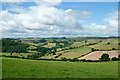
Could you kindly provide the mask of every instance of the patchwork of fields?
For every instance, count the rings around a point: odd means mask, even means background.
[[[89,38],[58,38],[32,39],[21,39],[21,41],[17,40],[15,40],[15,42],[11,40],[10,42],[15,44],[14,45],[18,51],[14,52],[10,49],[14,49],[13,50],[15,49],[10,47],[6,48],[5,49],[6,44],[4,47],[4,50],[1,54],[0,52],[0,56],[2,55],[2,65],[3,66],[2,73],[3,78],[118,78],[118,61],[99,62],[87,62],[82,61],[80,62],[80,60],[95,60],[97,61],[102,55],[103,54],[108,54],[111,59],[114,57],[118,58],[119,54],[118,55],[118,51],[120,51],[119,46],[120,44],[116,38],[102,38],[104,39],[98,38],[93,38],[87,37]],[[60,60],[64,59],[66,59],[64,58],[72,60],[77,59],[79,60],[77,63],[76,61],[72,62],[68,60],[69,61],[50,61],[44,59]],[[21,48],[16,47],[16,43],[18,45],[20,44],[25,46],[26,44],[29,45],[23,52],[19,49]],[[19,58],[12,58],[13,56],[16,57],[21,57]],[[13,44],[7,43],[7,45],[13,45]],[[43,59],[45,60],[35,60],[37,59]]]
[[[41,45],[43,47],[47,48],[51,48],[56,47],[56,44],[58,44],[52,41],[59,41],[59,45],[60,45],[64,46],[64,42],[63,44],[62,42],[66,41],[70,43],[73,43],[69,46],[62,47],[60,48],[61,47],[56,48],[56,51],[54,55],[52,54],[48,54],[41,57],[42,58],[48,59],[55,58],[57,56],[59,56],[56,59],[60,59],[64,57],[67,58],[75,58],[84,59],[84,58],[86,59],[84,55],[86,55],[92,51],[92,48],[99,50],[100,50],[100,51],[97,52],[99,56],[100,57],[104,52],[102,52],[101,53],[101,49],[103,51],[104,49],[105,53],[106,53],[106,51],[118,50],[119,49],[118,40],[119,39],[89,39],[85,38],[85,40],[82,40],[78,38],[73,38],[75,39],[74,41],[72,37],[71,39],[46,39],[46,42],[44,43],[41,43],[36,40],[41,40],[39,39],[27,39],[29,40],[25,39],[26,40],[22,39],[23,44],[24,43],[30,44],[30,47],[29,45],[28,50],[29,48],[28,53],[20,53],[22,56],[27,58],[29,54],[30,55],[36,54],[41,52],[36,51],[38,45],[39,46]],[[15,53],[14,52],[13,56],[19,56],[20,58],[19,54]],[[5,55],[10,55],[10,53],[2,53]],[[95,58],[92,60],[97,59],[98,59],[98,57],[96,58]],[[36,41],[38,43],[32,43]],[[82,58],[78,58],[82,56],[83,56]],[[57,55],[62,54],[60,56]],[[111,57],[115,57],[117,56],[113,56]],[[91,59],[91,60],[93,59],[89,58],[87,59]],[[41,44],[45,44],[43,45]]]
[[[99,44],[89,46],[89,47],[101,50],[112,50],[114,48],[115,49],[119,49],[118,40],[119,39],[105,39],[107,40],[102,40],[102,42],[98,43]],[[106,44],[109,43],[111,44]]]

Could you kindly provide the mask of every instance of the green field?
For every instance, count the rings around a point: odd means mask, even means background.
[[[6,52],[2,52],[1,54],[0,52],[0,55],[3,55],[10,56],[10,53]]]
[[[84,46],[91,43],[98,43],[96,42],[87,41],[85,44],[85,41],[80,41],[82,42],[74,42],[71,46],[71,47],[75,47]]]
[[[20,53],[21,55],[19,55],[18,53],[13,53],[12,56],[24,57],[27,58],[28,55],[36,54],[36,51],[31,51],[31,53]],[[10,53],[5,53],[5,52],[0,53],[0,55],[11,56],[11,54]],[[22,55],[22,56],[21,56]]]
[[[31,50],[32,49],[36,49],[37,47],[31,45],[27,48]]]
[[[97,63],[96,61],[96,63],[88,62],[70,62],[56,61],[52,61],[36,60],[30,60],[11,58],[2,58],[3,62],[2,63],[2,77],[5,78],[118,78],[118,61],[110,62],[101,62]]]
[[[65,53],[60,56],[59,58],[65,57],[66,58],[77,58],[90,52],[91,52],[91,48],[87,47],[80,47],[82,48],[78,48],[66,50],[67,51],[69,51]]]
[[[43,47],[50,48],[55,47],[56,44],[54,43],[48,43],[47,45],[41,46]]]
[[[111,50],[112,48],[119,49],[118,44],[118,39],[105,39],[107,40],[102,40],[102,42],[98,43],[99,44],[89,46],[89,47],[101,50]],[[110,44],[109,45],[106,43],[110,42]]]

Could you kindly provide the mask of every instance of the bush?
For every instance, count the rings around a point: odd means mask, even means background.
[[[117,59],[120,60],[120,58]]]
[[[73,49],[73,47],[69,47],[69,49]]]
[[[117,61],[119,59],[115,57],[114,58],[113,56],[112,61]]]
[[[98,59],[101,61],[109,61],[110,59],[108,54],[104,54],[101,56],[102,57]]]
[[[118,55],[118,58],[120,58],[120,55]]]
[[[66,60],[71,61],[73,60],[70,58]]]
[[[94,62],[91,60],[86,60],[86,62]]]
[[[112,48],[112,50],[117,50],[114,48]]]
[[[78,58],[73,58],[72,61],[79,61]]]
[[[29,56],[26,58],[31,59],[38,59],[39,57],[39,55],[35,54],[31,55],[27,55]]]
[[[91,52],[95,51],[95,49],[93,48],[91,48]]]
[[[91,60],[94,62],[101,62],[98,60]]]
[[[66,50],[64,49],[60,50],[62,51]]]
[[[86,60],[87,59],[82,59],[79,61],[81,61],[85,62]]]
[[[63,61],[67,61],[68,59],[64,57],[62,57],[61,60]]]
[[[57,58],[63,54],[60,54],[56,56],[53,58]]]
[[[107,45],[110,45],[110,42],[108,42]]]

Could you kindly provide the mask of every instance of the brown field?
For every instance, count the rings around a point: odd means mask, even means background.
[[[111,58],[114,57],[118,57],[118,50],[114,51],[98,51],[92,52],[87,55],[80,58],[79,59],[94,60],[100,60],[98,59],[102,56],[101,55],[105,53],[105,54],[109,54],[110,59]],[[119,51],[120,51],[120,50],[119,49]]]

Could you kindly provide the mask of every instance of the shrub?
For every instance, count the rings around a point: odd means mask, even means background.
[[[112,48],[112,50],[117,50],[114,48]]]
[[[91,60],[94,62],[101,62],[98,60]]]
[[[110,42],[108,42],[107,45],[110,45]]]
[[[64,49],[60,50],[62,51],[66,50]]]
[[[79,61],[78,58],[73,58],[72,61]]]
[[[119,59],[115,57],[114,58],[113,56],[112,61],[117,61]]]
[[[64,57],[62,57],[61,60],[63,61],[67,61],[68,59]]]
[[[81,57],[82,57],[86,55],[81,55]]]
[[[120,58],[120,55],[118,55],[118,58]]]
[[[60,54],[56,56],[53,58],[57,58],[63,54]]]
[[[55,51],[54,53],[53,51],[53,55],[56,55]]]
[[[87,59],[82,59],[79,61],[81,61],[85,62],[86,60]]]
[[[86,62],[92,62],[92,60],[86,60]]]
[[[69,47],[69,49],[73,49],[73,47]]]
[[[39,57],[39,55],[35,54],[31,55],[27,55],[29,56],[26,58],[31,59],[38,59]]]
[[[69,57],[68,61],[72,61],[71,57],[70,59]]]
[[[95,51],[95,49],[93,48],[91,48],[91,52]]]
[[[120,58],[117,59],[120,60]]]
[[[110,59],[108,54],[102,54],[101,58],[98,59],[101,61],[109,61]]]

